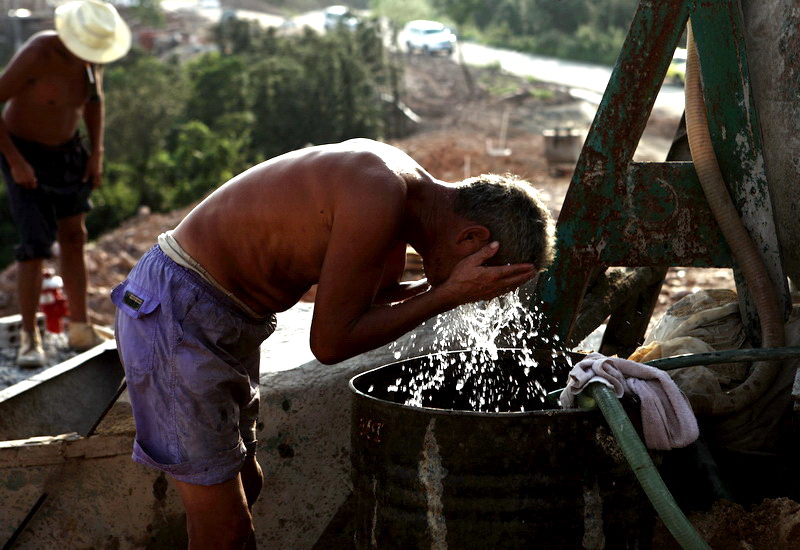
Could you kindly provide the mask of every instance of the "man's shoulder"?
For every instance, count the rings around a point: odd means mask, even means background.
[[[27,47],[32,47],[46,49],[54,49],[59,46],[61,42],[55,30],[43,30],[32,35],[28,40],[26,44]]]
[[[41,60],[45,60],[51,57],[59,50],[61,43],[55,31],[49,30],[38,32],[31,36],[23,46],[23,50],[28,57],[35,57]]]

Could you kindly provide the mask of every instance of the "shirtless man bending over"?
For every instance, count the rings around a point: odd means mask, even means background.
[[[323,363],[332,364],[391,342],[429,318],[465,303],[495,298],[532,279],[551,260],[553,234],[550,216],[527,183],[510,178],[483,176],[455,184],[436,180],[411,158],[394,147],[364,138],[291,152],[259,164],[222,185],[191,212],[174,230],[163,235],[111,295],[118,308],[116,333],[137,427],[133,460],[165,471],[172,477],[185,506],[191,548],[255,548],[251,508],[262,486],[262,475],[255,454],[259,391],[259,345],[275,329],[275,313],[287,310],[314,284],[318,284],[310,334],[312,352]],[[422,256],[427,280],[400,283],[408,244]]]

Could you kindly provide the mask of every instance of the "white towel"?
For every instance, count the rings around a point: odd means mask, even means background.
[[[641,415],[645,444],[649,449],[663,450],[684,447],[695,441],[699,435],[698,424],[688,400],[666,372],[659,369],[618,357],[607,357],[598,353],[591,353],[573,367],[569,374],[568,384],[561,394],[559,401],[563,408],[574,407],[575,398],[590,382],[601,382],[612,388],[618,398],[629,392],[638,396],[641,402]]]

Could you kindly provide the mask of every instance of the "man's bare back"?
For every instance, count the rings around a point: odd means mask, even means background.
[[[183,248],[211,273],[215,279],[258,312],[283,311],[295,304],[310,286],[319,282],[331,244],[338,255],[357,255],[345,266],[348,271],[360,264],[372,264],[381,271],[388,258],[401,254],[404,263],[406,238],[402,231],[405,202],[421,180],[432,185],[434,180],[412,159],[397,149],[374,141],[356,139],[339,144],[313,147],[283,155],[254,167],[225,184],[199,206],[176,228],[174,235]],[[336,247],[338,234],[343,233],[343,249]]]

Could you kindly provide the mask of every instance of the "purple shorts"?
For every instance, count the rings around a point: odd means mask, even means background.
[[[260,345],[276,328],[275,314],[262,319],[253,319],[236,306],[232,301],[193,271],[179,266],[155,245],[140,260],[123,283],[113,289],[111,299],[118,308],[115,327],[118,351],[125,370],[128,390],[136,426],[136,436],[132,458],[136,462],[162,470],[179,481],[199,485],[212,485],[232,479],[239,473],[247,454],[255,453],[259,400]]]

